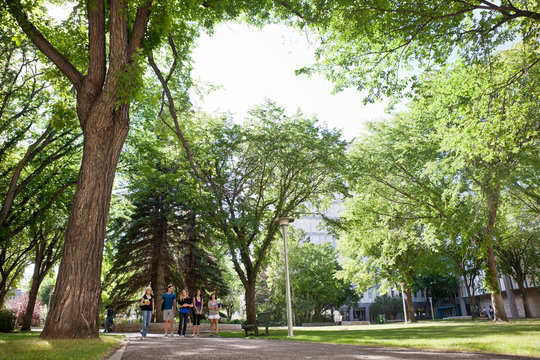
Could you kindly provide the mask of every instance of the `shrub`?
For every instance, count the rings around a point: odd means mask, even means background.
[[[379,314],[385,314],[388,320],[394,320],[397,314],[402,312],[402,301],[401,297],[391,297],[386,294],[376,297],[373,303],[369,306],[369,311],[372,318],[371,321],[373,322],[375,317]]]
[[[4,308],[0,309],[0,332],[10,332],[14,329],[15,321],[16,318],[12,311],[8,309]]]
[[[22,324],[23,319],[26,313],[26,309],[28,304],[28,295],[29,294],[25,293],[13,298],[6,301],[6,308],[10,310],[15,314],[16,318],[18,324]],[[31,323],[32,326],[37,326],[40,324],[42,309],[42,305],[40,299],[37,298],[33,313]]]

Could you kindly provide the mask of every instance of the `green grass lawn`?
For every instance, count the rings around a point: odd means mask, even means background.
[[[387,346],[481,352],[519,355],[540,357],[540,319],[521,319],[513,320],[508,323],[494,323],[484,320],[473,321],[461,320],[437,321],[426,321],[407,325],[400,323],[377,325],[326,327],[294,328],[294,338],[287,338],[287,330],[282,328],[270,328],[270,339],[354,345]],[[225,337],[243,337],[245,333],[237,331],[233,332],[226,331],[219,334]]]
[[[116,335],[100,335],[100,337],[95,339],[61,339],[47,340],[39,338],[40,332],[17,332],[13,333],[0,333],[0,359],[21,360],[21,359],[30,360],[91,359],[101,359],[110,353],[113,348],[117,347],[124,337]]]

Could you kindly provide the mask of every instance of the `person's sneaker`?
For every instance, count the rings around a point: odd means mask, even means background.
[[[195,337],[195,334],[191,334],[193,335],[190,335],[190,337]]]
[[[182,334],[182,337],[186,337],[185,333],[183,336]]]

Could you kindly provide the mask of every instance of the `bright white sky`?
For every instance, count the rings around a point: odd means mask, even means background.
[[[229,112],[235,114],[235,120],[240,121],[245,118],[248,110],[268,98],[285,107],[290,114],[300,108],[305,115],[315,115],[330,128],[343,129],[343,139],[350,140],[361,132],[365,122],[386,117],[383,103],[363,105],[361,92],[351,89],[332,95],[332,84],[319,75],[311,77],[305,75],[295,76],[295,70],[314,62],[314,51],[305,35],[283,25],[270,25],[261,30],[243,24],[227,23],[217,27],[213,36],[203,35],[198,42],[198,46],[193,55],[194,61],[194,76],[202,81],[216,85],[220,85],[224,88],[206,96],[203,103],[195,103],[203,110],[210,112]]]

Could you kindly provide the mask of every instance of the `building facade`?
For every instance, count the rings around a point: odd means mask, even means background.
[[[491,304],[491,295],[484,289],[479,289],[475,295],[475,303],[471,308],[463,281],[461,283],[455,304],[437,302],[432,304],[424,289],[413,294],[413,304],[417,318],[438,319],[471,315],[471,309],[488,309]],[[299,218],[292,224],[296,229],[301,229],[312,243],[319,244],[330,241],[335,248],[337,244],[337,238],[327,232],[322,223],[322,216],[314,213]],[[502,276],[499,281],[505,308],[508,318],[520,318],[525,317],[525,313],[522,299],[515,281],[508,276]],[[369,307],[374,301],[377,296],[382,295],[376,285],[361,294],[361,301],[353,306],[339,309],[344,321],[374,321],[376,314],[369,314]],[[527,280],[526,285],[526,297],[533,317],[540,317],[540,294],[538,286],[533,280]],[[335,199],[324,215],[331,219],[338,219],[343,206],[343,201]],[[392,297],[401,297],[400,291],[396,289],[391,289],[386,294]],[[402,320],[404,315],[401,311],[397,318]]]
[[[331,234],[324,228],[322,216],[315,213],[311,213],[295,220],[292,226],[303,231],[307,239],[314,244],[321,244],[327,242],[331,242],[335,249],[337,245],[337,238]],[[378,286],[369,289],[361,295],[360,302],[352,306],[343,306],[340,310],[343,321],[374,321],[374,317],[378,314],[369,314],[369,307],[373,302],[377,296],[381,295]],[[430,315],[428,307],[428,299],[424,290],[413,294],[413,302],[415,309],[418,318],[426,317]],[[343,207],[343,202],[338,199],[334,199],[328,209],[325,211],[324,216],[330,219],[338,219]],[[401,298],[400,290],[392,289],[387,292],[388,296]],[[403,319],[403,313],[398,313],[398,319]]]

